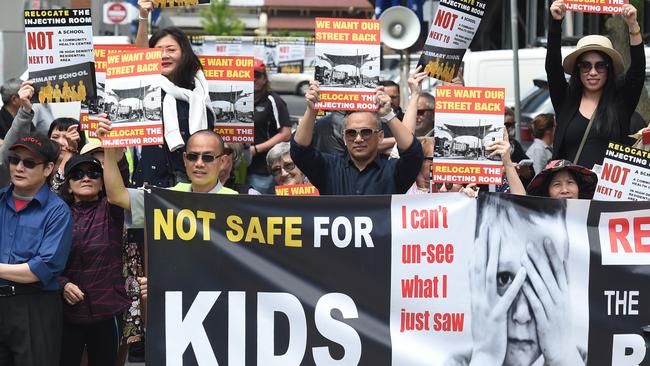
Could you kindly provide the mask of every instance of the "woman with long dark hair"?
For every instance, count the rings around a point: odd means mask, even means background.
[[[162,117],[164,128],[165,146],[162,150],[157,147],[144,147],[135,151],[139,163],[135,168],[133,180],[136,185],[146,182],[163,187],[172,186],[181,181],[187,182],[182,156],[182,148],[191,134],[202,129],[211,129],[214,123],[214,115],[210,105],[208,85],[202,71],[201,63],[193,51],[187,36],[183,31],[175,27],[164,28],[157,31],[148,39],[148,16],[153,7],[153,2],[149,0],[139,0],[140,12],[139,25],[135,43],[137,47],[163,49],[161,74],[165,77],[162,82]]]
[[[628,27],[629,35],[631,63],[625,75],[622,56],[614,49],[610,40],[604,36],[596,35],[586,36],[579,40],[575,51],[568,55],[563,62],[560,50],[561,38],[561,24],[567,9],[564,0],[555,0],[550,7],[550,21],[546,67],[551,99],[556,113],[557,128],[555,133],[553,159],[566,159],[591,169],[593,165],[602,163],[608,141],[626,142],[626,137],[629,132],[630,118],[637,105],[645,78],[645,58],[640,27],[637,21],[637,9],[629,4],[623,5],[621,14]],[[572,76],[567,83],[564,72]]]

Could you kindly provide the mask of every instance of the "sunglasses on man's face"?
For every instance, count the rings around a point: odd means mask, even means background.
[[[425,113],[434,111],[434,109],[418,109],[417,111],[417,115],[420,116],[424,115]]]
[[[344,130],[344,134],[346,139],[350,140],[354,140],[359,134],[363,140],[366,140],[370,138],[373,134],[373,133],[377,133],[382,130],[377,129],[365,128],[359,129],[349,128]]]
[[[603,73],[607,70],[608,64],[607,62],[603,61],[599,61],[593,64],[589,62],[585,61],[583,61],[578,63],[578,67],[582,74],[583,73],[588,73],[593,69],[591,68],[595,68],[598,73]]]
[[[23,159],[17,156],[10,156],[9,155],[8,160],[11,165],[18,165],[21,161],[23,165],[23,166],[28,169],[34,169],[37,165],[41,164],[45,164],[44,163],[43,161],[38,162],[32,159],[28,158]]]
[[[197,162],[200,157],[204,164],[205,163],[211,163],[224,154],[214,155],[205,153],[201,154],[197,153],[186,153],[185,156],[188,161],[193,162]]]
[[[99,179],[102,175],[101,171],[95,170],[84,170],[78,169],[80,170],[74,170],[70,175],[69,179],[72,180],[77,181],[81,180],[85,177],[88,177],[90,179],[94,179],[92,180]]]
[[[295,163],[291,162],[283,165],[277,166],[271,168],[271,172],[273,176],[278,176],[282,174],[282,170],[288,172],[292,171],[296,167]]]

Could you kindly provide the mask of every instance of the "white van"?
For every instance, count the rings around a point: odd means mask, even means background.
[[[466,86],[479,87],[502,87],[506,89],[506,106],[514,106],[515,102],[513,62],[513,50],[500,50],[472,52],[468,50],[464,57],[463,78]],[[519,76],[520,98],[524,97],[528,91],[534,87],[533,80],[541,75],[546,75],[545,66],[546,48],[537,48],[519,49]],[[572,52],[576,47],[562,47],[563,57]]]

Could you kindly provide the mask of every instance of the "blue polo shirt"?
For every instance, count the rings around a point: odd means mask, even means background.
[[[318,190],[321,195],[370,195],[401,194],[406,192],[414,182],[421,168],[424,157],[420,142],[414,136],[411,144],[406,150],[399,149],[400,159],[388,159],[386,155],[380,154],[360,172],[349,156],[339,156],[320,152],[311,146],[301,146],[292,138],[290,151],[292,160]]]
[[[27,263],[31,271],[41,280],[33,285],[44,290],[57,290],[59,286],[57,276],[63,271],[70,251],[72,232],[72,222],[69,206],[54,193],[44,184],[29,203],[21,211],[17,212],[12,194],[13,184],[0,190],[0,263],[17,264]],[[7,285],[11,282],[0,278],[0,285]]]

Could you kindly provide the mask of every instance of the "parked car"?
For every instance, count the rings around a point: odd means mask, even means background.
[[[268,76],[269,81],[273,90],[279,93],[303,95],[307,93],[311,80],[315,79],[313,71],[308,73],[269,73]]]

